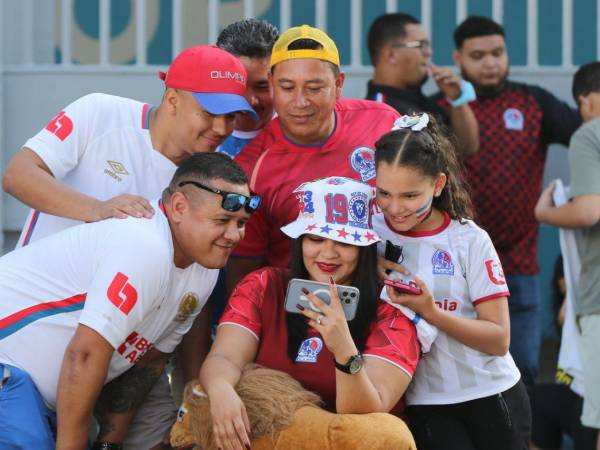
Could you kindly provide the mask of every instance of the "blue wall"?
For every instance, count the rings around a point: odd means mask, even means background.
[[[538,58],[541,65],[555,66],[560,65],[562,50],[561,0],[543,0],[543,7],[538,10],[538,35],[539,49]],[[576,31],[573,37],[573,61],[578,65],[596,59],[596,0],[573,0],[574,9],[573,14]],[[453,49],[452,32],[456,23],[456,0],[432,0],[432,38],[435,50],[433,59],[436,64],[452,65],[451,54]],[[526,0],[504,0],[504,22],[511,65],[526,65]],[[327,0],[327,25],[328,31],[339,47],[342,64],[350,64],[350,0]],[[148,44],[148,62],[152,64],[169,64],[171,52],[171,0],[159,0],[160,17],[157,31]],[[99,30],[98,20],[99,0],[74,0],[74,17],[83,32],[92,38],[98,38]],[[132,0],[111,0],[111,35],[116,36],[124,30],[127,23],[134,18]],[[385,12],[385,0],[363,0],[362,5],[362,30],[363,40],[362,63],[368,65],[369,60],[364,37],[374,18]],[[315,0],[292,0],[292,26],[304,24],[315,24]],[[492,17],[492,0],[469,0],[467,13]],[[397,0],[398,11],[409,13],[420,19],[421,0]],[[270,6],[261,17],[279,26],[280,5],[278,0],[273,0]],[[60,61],[60,52],[57,48],[57,61]]]

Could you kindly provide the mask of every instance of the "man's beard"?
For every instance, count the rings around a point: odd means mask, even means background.
[[[506,81],[509,75],[509,69],[507,69],[505,74],[497,84],[491,85],[480,85],[476,84],[473,80],[469,78],[465,71],[461,70],[461,75],[463,79],[470,82],[474,85],[476,92],[477,96],[486,97],[494,96],[495,95],[502,91],[506,83]]]

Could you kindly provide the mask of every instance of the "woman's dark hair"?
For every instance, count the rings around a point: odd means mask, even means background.
[[[377,259],[377,244],[372,245],[359,247],[358,263],[350,285],[359,289],[360,297],[355,318],[348,323],[352,338],[359,351],[363,350],[368,332],[369,326],[375,318],[380,289],[376,273]],[[287,350],[289,358],[294,363],[302,342],[307,337],[308,325],[305,315],[286,312],[286,321],[288,336]],[[292,256],[290,262],[290,278],[308,279],[309,275],[303,261],[302,244],[303,236],[292,241]]]
[[[384,162],[393,166],[409,166],[418,170],[424,175],[435,179],[442,173],[446,174],[447,182],[439,197],[434,197],[433,206],[440,210],[448,213],[451,218],[460,221],[473,218],[472,205],[466,184],[462,178],[462,167],[456,154],[455,145],[445,134],[433,116],[429,115],[429,124],[420,131],[414,131],[409,128],[405,128],[392,131],[381,137],[375,144],[376,149],[375,158],[377,167]]]

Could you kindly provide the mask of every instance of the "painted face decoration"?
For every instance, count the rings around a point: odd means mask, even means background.
[[[419,221],[422,222],[426,220],[431,214],[432,210],[432,207],[433,197],[430,197],[426,203],[415,211],[416,216]]]

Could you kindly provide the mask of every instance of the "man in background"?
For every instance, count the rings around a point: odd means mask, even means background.
[[[368,49],[374,69],[373,79],[368,82],[366,99],[387,103],[402,114],[425,112],[431,113],[442,123],[451,127],[456,136],[462,157],[468,157],[474,154],[479,147],[477,122],[468,104],[475,97],[472,86],[453,73],[450,68],[441,68],[430,64],[432,53],[431,43],[418,20],[407,14],[396,13],[379,16],[372,24],[368,33]],[[438,106],[436,102],[422,93],[422,86],[427,80],[430,74],[443,94],[453,106],[446,111]]]
[[[583,373],[583,409],[579,426],[589,433],[589,428],[600,430],[600,387],[598,381],[600,374],[600,361],[597,355],[597,350],[600,339],[600,179],[598,175],[600,171],[600,62],[593,62],[580,67],[573,79],[572,93],[584,123],[573,136],[569,145],[570,187],[569,195],[570,200],[562,206],[556,207],[553,200],[554,183],[541,194],[534,213],[540,222],[562,228],[581,229],[581,271],[575,298],[576,321],[580,332],[578,345]],[[596,439],[596,449],[600,450],[600,433]]]
[[[221,32],[217,40],[217,46],[236,56],[243,64],[248,75],[247,86],[245,97],[260,118],[257,122],[250,114],[237,114],[234,123],[234,129],[231,135],[219,146],[217,151],[225,153],[233,158],[256,136],[273,117],[273,108],[272,89],[269,77],[269,65],[272,48],[279,35],[278,29],[267,21],[250,18],[229,24]]]
[[[499,254],[511,295],[509,303],[511,324],[511,338],[510,351],[521,372],[525,386],[532,387],[538,372],[541,331],[539,312],[540,291],[537,255],[538,239],[538,224],[534,216],[534,207],[542,189],[543,173],[549,144],[556,143],[567,145],[571,136],[580,124],[578,112],[544,89],[508,80],[509,63],[503,28],[489,18],[473,16],[462,22],[454,32],[455,49],[453,56],[464,78],[474,85],[478,98],[469,104],[478,121],[480,149],[473,157],[465,160],[466,178],[470,186],[478,224],[488,232]],[[446,100],[440,96],[438,100],[441,106],[448,107]]]

